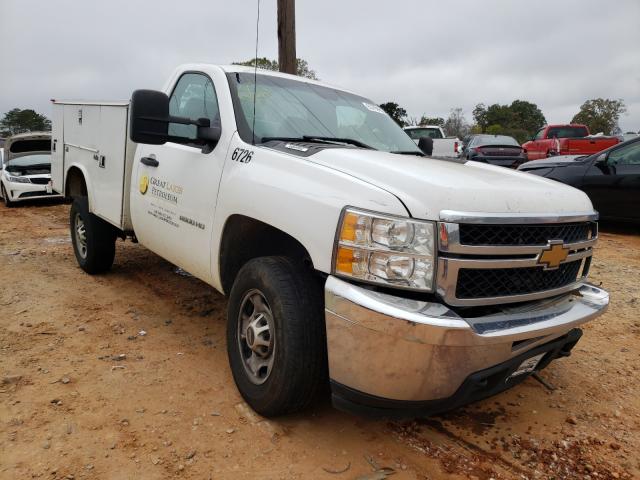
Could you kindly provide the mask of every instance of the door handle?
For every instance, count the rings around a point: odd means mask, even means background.
[[[143,164],[150,167],[158,167],[159,165],[159,161],[155,158],[155,154],[150,156],[141,157],[140,162]]]

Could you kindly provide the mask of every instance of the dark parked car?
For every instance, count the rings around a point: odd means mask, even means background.
[[[523,149],[515,139],[509,136],[501,135],[493,135],[479,134],[473,136],[465,146],[460,156],[466,159],[501,166],[515,168],[527,161],[527,157]]]
[[[583,190],[590,198],[595,208],[600,214],[601,218],[625,221],[640,222],[640,138],[636,138],[626,142],[618,144],[603,151],[589,156],[567,156],[529,162],[520,166],[519,170],[524,171],[562,182]]]

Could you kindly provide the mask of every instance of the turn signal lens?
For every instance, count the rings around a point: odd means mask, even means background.
[[[356,229],[358,217],[352,213],[346,213],[343,219],[342,227],[340,235],[340,240],[354,242],[356,238]]]
[[[339,247],[337,255],[336,268],[337,271],[343,274],[351,276],[360,276],[366,274],[368,266],[368,253],[358,249],[353,249],[346,247]]]
[[[354,257],[352,249],[340,246],[338,250],[336,262],[336,271],[347,274],[353,274],[353,265]]]

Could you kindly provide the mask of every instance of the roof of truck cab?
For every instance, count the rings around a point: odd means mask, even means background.
[[[192,71],[204,71],[210,67],[219,68],[226,73],[246,73],[253,74],[255,70],[261,75],[285,78],[338,90],[362,97],[363,95],[345,88],[300,76],[288,74],[276,71],[268,70],[240,65],[223,65],[200,63],[193,63],[189,64],[184,64],[177,67],[177,71],[185,72]],[[51,99],[52,104],[81,105],[97,105],[120,106],[129,106],[129,100],[112,101],[80,100],[63,100]]]
[[[336,86],[328,83],[290,74],[284,73],[277,71],[268,70],[240,65],[225,65],[203,64],[191,64],[181,66],[182,68],[187,67],[191,69],[215,66],[221,68],[226,73],[248,73],[253,74],[255,70],[261,75],[263,75],[289,79],[326,87],[354,94],[362,97],[362,95],[342,87]]]

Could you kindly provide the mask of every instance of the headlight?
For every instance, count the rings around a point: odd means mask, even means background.
[[[25,177],[18,177],[8,174],[6,175],[9,182],[20,183],[31,183],[30,179]]]
[[[435,264],[434,245],[435,228],[434,223],[355,210],[348,207],[343,213],[338,229],[333,269],[335,274],[373,283],[413,290],[433,291],[433,284]]]

